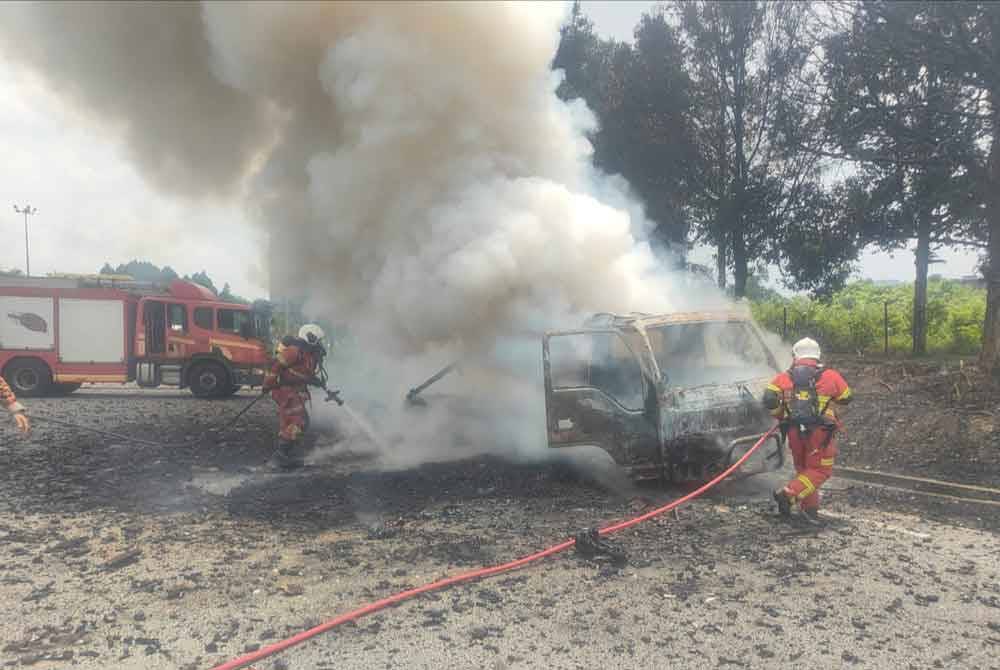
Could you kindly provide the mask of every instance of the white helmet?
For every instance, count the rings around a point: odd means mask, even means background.
[[[814,340],[810,338],[804,338],[795,343],[792,350],[793,356],[797,359],[811,359],[820,360],[821,356],[821,350],[819,344]]]
[[[312,344],[316,344],[322,341],[325,337],[325,333],[321,327],[315,324],[306,324],[301,327],[298,332],[298,337],[303,340]]]

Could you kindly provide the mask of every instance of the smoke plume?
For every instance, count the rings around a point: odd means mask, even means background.
[[[458,354],[484,361],[449,383],[494,411],[485,424],[475,419],[481,442],[539,443],[544,434],[537,333],[546,328],[579,325],[581,315],[597,311],[662,311],[722,302],[716,294],[676,290],[644,238],[649,227],[621,182],[594,172],[586,133],[596,122],[582,102],[564,103],[555,94],[558,78],[550,69],[566,7],[559,3],[447,2],[221,3],[42,3],[0,6],[0,52],[40,74],[54,90],[120,137],[130,157],[152,184],[183,197],[239,197],[271,238],[265,261],[277,291],[308,297],[307,311],[350,328],[365,360],[330,370],[348,396],[382,404],[381,425],[426,444],[459,427],[455,414],[439,415],[420,435],[398,411],[406,390]]]

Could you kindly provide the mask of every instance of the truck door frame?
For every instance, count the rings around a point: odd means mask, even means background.
[[[556,448],[591,445],[604,449],[621,466],[656,466],[660,455],[657,404],[648,400],[656,384],[645,375],[641,359],[621,331],[614,329],[580,329],[563,331],[551,331],[543,334],[542,350],[546,413],[546,433],[549,448]],[[597,335],[616,337],[628,353],[640,386],[635,407],[626,407],[628,401],[614,395],[612,391],[594,384],[590,376],[594,360],[593,338]],[[566,337],[589,337],[589,358],[585,363],[588,372],[586,382],[567,386],[560,386],[553,380],[551,339]],[[608,355],[608,360],[617,361],[622,360]]]

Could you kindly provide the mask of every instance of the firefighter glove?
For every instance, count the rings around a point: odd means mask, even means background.
[[[21,433],[26,434],[31,430],[30,421],[24,412],[18,412],[13,415],[18,429]]]

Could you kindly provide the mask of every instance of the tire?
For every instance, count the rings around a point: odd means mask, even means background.
[[[39,397],[48,393],[52,385],[52,375],[50,369],[44,362],[37,359],[26,358],[22,359],[16,359],[7,364],[3,372],[4,377],[16,395],[23,397]]]
[[[73,393],[77,390],[81,388],[82,384],[80,383],[54,383],[50,385],[49,395],[56,396],[65,396]]]
[[[193,365],[188,373],[188,385],[195,396],[201,398],[215,398],[229,395],[233,385],[225,368],[221,364],[208,362]]]

